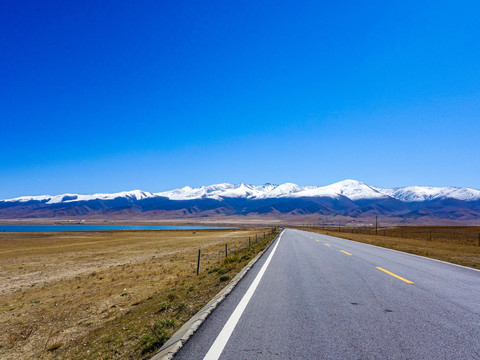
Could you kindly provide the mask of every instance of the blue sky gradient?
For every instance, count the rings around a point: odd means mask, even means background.
[[[480,187],[480,3],[473,1],[379,2],[257,1],[135,1],[113,1],[100,3],[93,1],[6,1],[0,4],[0,198],[40,194],[112,192],[139,189],[155,192],[188,185],[197,186],[221,182],[272,183],[294,182],[303,185],[324,185],[350,177],[381,187],[417,185]]]

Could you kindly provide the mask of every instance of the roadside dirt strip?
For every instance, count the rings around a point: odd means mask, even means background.
[[[195,332],[212,312],[226,297],[235,287],[251,268],[258,260],[282,234],[284,230],[262,251],[245,266],[232,280],[228,285],[224,288],[206,305],[179,329],[159,350],[150,360],[170,360],[182,347],[185,343]]]

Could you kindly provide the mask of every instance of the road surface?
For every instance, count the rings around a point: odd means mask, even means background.
[[[174,358],[176,359],[239,359],[480,359],[480,271],[343,239],[302,231],[287,229],[254,266],[232,292],[208,318]]]

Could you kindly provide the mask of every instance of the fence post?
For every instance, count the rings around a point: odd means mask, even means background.
[[[263,238],[265,238],[265,231],[263,234]]]
[[[259,241],[258,240],[257,233],[255,236],[255,242]]]
[[[228,257],[228,247],[226,242],[225,245],[225,257]]]
[[[251,246],[251,242],[250,235],[248,240],[249,248]]]
[[[197,275],[199,275],[200,265],[201,253],[201,249],[199,249],[198,254],[197,269]]]
[[[478,235],[478,244],[480,247],[480,232]]]

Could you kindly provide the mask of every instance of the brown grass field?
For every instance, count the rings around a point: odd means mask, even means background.
[[[271,229],[245,229],[182,231],[136,231],[28,233],[0,233],[0,323],[3,330],[0,334],[0,359],[147,359],[187,320],[202,307],[252,258],[274,238],[274,233],[263,239],[263,233]],[[198,248],[202,248],[201,273],[196,275]],[[254,238],[257,233],[260,240],[248,248],[248,236]],[[229,243],[229,256],[225,259],[225,243]]]
[[[336,227],[299,228],[301,229],[361,242],[397,250],[428,257],[478,269],[480,269],[480,227],[436,226],[410,226],[408,227],[382,228],[377,230],[370,228],[348,228],[342,227],[340,229]]]

